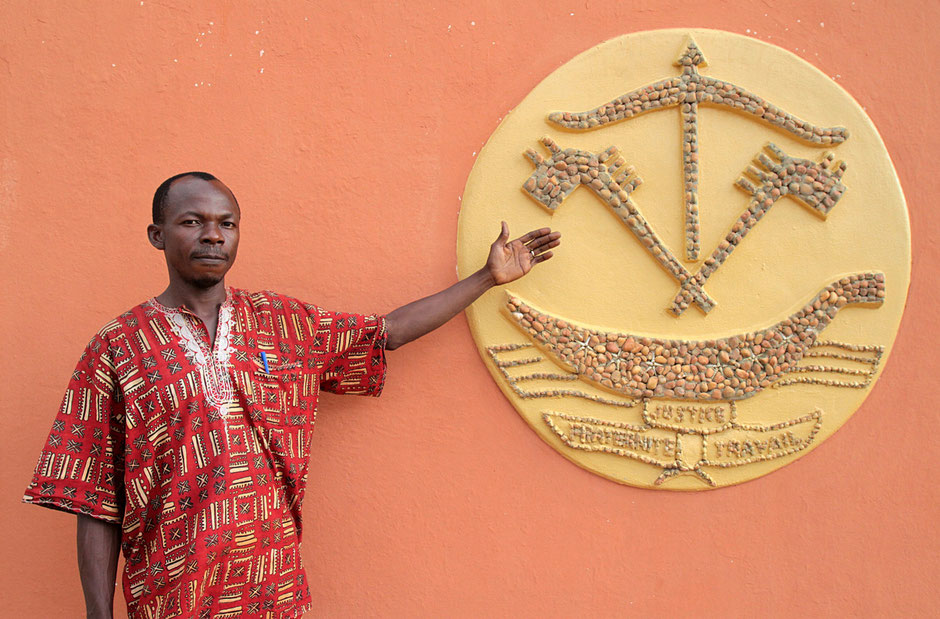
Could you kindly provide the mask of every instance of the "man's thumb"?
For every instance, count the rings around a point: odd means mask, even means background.
[[[501,221],[501,232],[496,241],[501,241],[505,243],[509,237],[509,229],[508,225],[506,221]]]

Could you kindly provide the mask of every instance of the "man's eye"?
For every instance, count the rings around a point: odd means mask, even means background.
[[[233,222],[223,222],[221,225],[224,227],[231,228],[235,228],[236,226],[237,225]]]
[[[181,223],[184,225],[192,225],[194,224],[198,225],[199,221],[192,219],[188,220],[185,220]]]

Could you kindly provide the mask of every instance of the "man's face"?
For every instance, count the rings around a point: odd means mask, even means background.
[[[238,248],[240,212],[231,192],[220,181],[206,181],[193,177],[183,177],[172,184],[167,194],[163,222],[149,226],[148,235],[152,244],[164,252],[170,276],[198,288],[208,288],[222,281],[225,275],[234,262]]]

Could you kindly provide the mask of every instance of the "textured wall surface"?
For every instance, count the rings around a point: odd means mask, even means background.
[[[820,448],[772,475],[736,487],[696,494],[659,493],[616,485],[567,463],[530,431],[490,378],[462,317],[390,356],[390,383],[380,400],[328,397],[321,401],[305,510],[305,557],[317,616],[613,616],[933,616],[938,583],[936,460],[932,444],[938,380],[935,269],[940,262],[940,220],[929,185],[937,177],[936,62],[940,49],[934,31],[940,12],[937,3],[827,2],[585,2],[372,3],[135,1],[106,3],[6,2],[0,8],[0,259],[2,326],[0,521],[8,537],[1,570],[2,617],[80,616],[82,605],[74,554],[74,517],[18,503],[72,367],[91,335],[107,320],[165,287],[163,259],[144,240],[152,191],[163,178],[183,169],[208,169],[229,184],[243,206],[243,241],[230,283],[244,288],[272,288],[336,309],[383,312],[454,282],[459,199],[476,154],[499,122],[539,81],[577,53],[622,33],[655,28],[702,27],[734,31],[787,48],[831,76],[859,101],[880,131],[907,195],[913,243],[913,269],[907,309],[891,356],[875,390],[851,420]]]

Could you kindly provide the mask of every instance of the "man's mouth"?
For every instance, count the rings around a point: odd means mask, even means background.
[[[202,260],[223,262],[228,260],[228,256],[217,254],[198,254],[193,256],[194,259]]]

